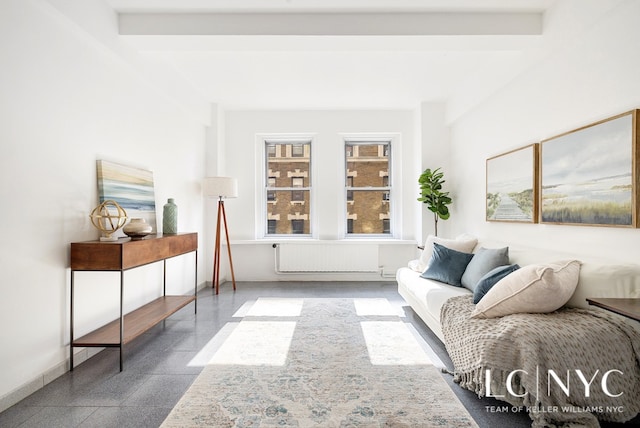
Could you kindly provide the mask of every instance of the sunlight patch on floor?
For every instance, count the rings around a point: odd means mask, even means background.
[[[221,365],[225,364],[267,366],[281,366],[285,364],[295,328],[297,322],[271,321],[248,321],[244,320],[234,329],[210,360],[209,364]]]
[[[190,367],[199,366],[203,367],[203,366],[207,365],[217,351],[231,334],[235,328],[240,324],[238,323],[227,323],[217,333],[196,355],[187,365]]]
[[[254,300],[249,300],[243,304],[232,316],[234,318],[241,318],[245,317],[253,305],[254,305],[256,301]]]
[[[365,321],[360,323],[367,348],[370,360],[373,365],[433,365],[433,363],[424,350],[416,338],[403,321]]]
[[[300,316],[302,309],[304,299],[300,298],[260,298],[255,301],[248,302],[239,309],[234,315],[234,317],[255,316],[291,317],[295,317]]]
[[[404,314],[400,308],[394,308],[386,298],[355,298],[354,301],[354,305],[358,316],[404,316]]]

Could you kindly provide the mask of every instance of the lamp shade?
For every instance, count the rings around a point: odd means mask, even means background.
[[[230,177],[206,177],[204,180],[203,187],[204,195],[210,197],[235,198],[238,196],[237,187],[237,179]]]

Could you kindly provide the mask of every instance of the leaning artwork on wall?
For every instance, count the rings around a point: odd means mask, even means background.
[[[101,160],[97,160],[97,172],[99,196],[101,203],[107,200],[114,200],[126,210],[128,218],[144,218],[148,224],[152,226],[152,233],[156,233],[157,229],[153,175],[152,171]]]
[[[638,174],[637,168],[638,134],[638,110],[634,110],[543,141],[540,148],[541,164],[541,223],[612,226],[619,227],[636,227],[638,214],[637,186]]]
[[[533,144],[487,159],[486,164],[486,221],[503,221],[533,223],[537,221],[537,148],[538,144]]]

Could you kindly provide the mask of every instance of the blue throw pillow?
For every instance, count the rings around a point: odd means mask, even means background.
[[[474,256],[473,254],[465,253],[453,250],[434,242],[433,252],[429,266],[421,275],[423,278],[436,280],[442,282],[462,288],[461,278],[467,266]]]
[[[495,268],[501,266],[508,265],[509,263],[508,247],[497,249],[489,249],[482,247],[480,247],[467,267],[461,279],[461,282],[463,286],[473,292],[479,280],[486,274]]]
[[[496,267],[481,278],[476,285],[474,292],[474,297],[473,301],[476,305],[492,287],[499,281],[521,267],[516,264],[511,265],[507,265]]]

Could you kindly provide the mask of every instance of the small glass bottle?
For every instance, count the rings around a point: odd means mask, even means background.
[[[163,235],[172,235],[177,234],[177,221],[178,209],[175,203],[173,198],[169,198],[167,203],[163,206]]]

